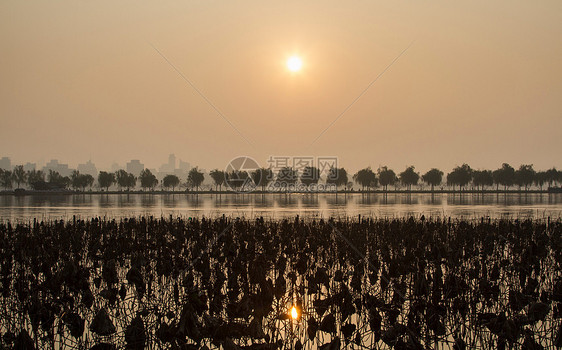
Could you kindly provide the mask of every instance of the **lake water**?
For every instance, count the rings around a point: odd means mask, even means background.
[[[81,218],[100,216],[118,218],[144,215],[161,216],[199,216],[214,217],[223,215],[250,218],[262,216],[270,218],[280,218],[298,215],[302,217],[337,217],[356,216],[397,217],[417,215],[464,218],[493,217],[527,217],[544,218],[549,216],[555,218],[562,217],[562,194],[402,194],[386,194],[264,194],[230,194],[226,195],[206,194],[202,195],[184,194],[90,194],[18,196],[6,195],[0,197],[0,221],[29,221],[35,218],[42,220],[67,219],[75,215]]]

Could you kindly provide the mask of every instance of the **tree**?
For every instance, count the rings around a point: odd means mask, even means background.
[[[475,170],[472,174],[472,180],[473,184],[478,188],[479,186],[483,192],[485,186],[492,186],[494,182],[493,174],[492,171],[488,170]]]
[[[135,188],[137,179],[132,173],[129,173],[122,169],[118,171],[117,171],[115,175],[117,183],[118,184],[120,188],[126,188],[128,192],[130,188]]]
[[[286,189],[290,186],[288,185],[295,185],[298,179],[298,175],[297,171],[289,167],[283,167],[278,172],[276,181],[281,187],[285,187]]]
[[[84,193],[86,187],[89,186],[91,187],[93,185],[94,179],[92,175],[88,174],[80,174],[78,170],[74,170],[71,176],[70,181],[72,187],[76,189],[81,188]]]
[[[49,170],[48,178],[48,182],[51,183],[56,183],[61,181],[62,177],[57,171]]]
[[[141,183],[141,187],[153,190],[154,188],[158,183],[158,181],[155,175],[148,169],[143,169],[139,175],[139,179]]]
[[[220,187],[222,191],[222,186],[225,182],[225,172],[217,169],[215,169],[211,171],[209,175],[210,175],[214,182],[216,187],[216,191]]]
[[[313,184],[317,184],[319,180],[320,176],[320,172],[318,168],[312,166],[308,166],[303,169],[300,179],[301,183],[308,187],[309,186]]]
[[[27,181],[29,185],[32,189],[37,190],[45,187],[45,175],[43,171],[39,170],[32,170],[27,172]]]
[[[453,169],[452,172],[447,175],[447,183],[453,186],[453,191],[455,185],[459,185],[461,192],[463,187],[469,184],[472,179],[472,170],[468,164],[463,164],[462,166],[458,166]]]
[[[49,185],[50,183],[50,188],[59,189],[66,189],[71,183],[71,179],[68,177],[64,177],[57,172],[52,170],[49,170],[48,179]]]
[[[83,184],[84,182],[83,191],[85,191],[85,187],[90,187],[90,191],[94,182],[94,178],[92,175],[88,174],[84,174],[83,177],[84,177]]]
[[[376,186],[377,182],[376,174],[372,171],[370,167],[368,167],[358,171],[354,176],[353,174],[353,180],[362,187],[363,191],[366,188],[372,187]],[[347,179],[346,179],[344,184],[347,183]]]
[[[507,163],[503,163],[501,168],[497,169],[492,173],[494,181],[497,185],[503,185],[505,191],[509,187],[513,185],[515,180],[515,169]]]
[[[249,175],[246,171],[234,170],[229,173],[225,173],[225,181],[228,186],[235,191],[239,191],[245,189],[249,185],[253,186],[253,181]]]
[[[128,175],[129,173],[122,169],[119,170],[115,172],[116,181],[120,189],[124,187],[126,187]]]
[[[404,171],[399,174],[400,182],[406,186],[408,190],[411,190],[411,186],[413,185],[417,185],[418,182],[420,177],[418,173],[415,172],[415,167],[413,166],[408,166]]]
[[[521,165],[519,169],[515,172],[515,181],[520,188],[522,185],[527,192],[528,188],[535,180],[536,173],[534,169],[532,164],[530,165]]]
[[[556,182],[560,182],[560,180],[562,172],[559,171],[555,168],[553,168],[546,171],[546,176],[549,187],[552,187]]]
[[[84,178],[81,175],[78,170],[74,170],[71,175],[71,184],[74,189],[77,189],[83,187]]]
[[[273,177],[273,173],[271,169],[269,168],[259,168],[261,169],[257,169],[251,173],[251,177],[254,183],[257,187],[260,186],[264,192],[267,185],[272,181]]]
[[[444,174],[441,170],[434,168],[432,168],[422,176],[422,180],[429,185],[431,185],[431,190],[434,191],[434,187],[439,185],[442,183],[442,179]]]
[[[387,192],[387,186],[390,185],[394,185],[397,179],[395,172],[392,170],[387,168],[387,166],[382,166],[384,167],[379,168],[377,172],[378,172],[378,176],[381,186],[383,186],[385,192],[386,190]]]
[[[12,172],[8,170],[4,170],[0,169],[0,183],[2,187],[4,187],[5,190],[12,187],[12,181],[13,177],[12,176]]]
[[[170,174],[168,175],[166,175],[163,180],[163,186],[166,188],[172,187],[172,191],[174,191],[175,187],[179,185],[180,181],[180,180],[176,175]]]
[[[448,186],[452,186],[453,191],[455,190],[455,186],[458,182],[455,175],[456,174],[450,173],[446,175],[447,184]]]
[[[540,190],[542,191],[544,184],[548,182],[548,176],[547,171],[538,171],[536,174],[534,183],[538,186],[539,186]]]
[[[188,174],[187,182],[189,187],[194,188],[197,190],[204,180],[204,175],[203,173],[199,171],[197,167],[193,167]]]
[[[493,182],[496,186],[496,191],[499,191],[499,186],[501,181],[502,175],[502,171],[501,169],[497,169],[493,171],[492,172]]]
[[[18,189],[19,188],[21,183],[25,183],[27,178],[27,174],[23,167],[23,165],[17,165],[19,166],[15,166],[12,173],[13,179],[17,184]]]
[[[328,173],[326,181],[327,184],[332,184],[336,186],[336,188],[347,185],[348,181],[348,177],[347,172],[344,168],[339,168],[331,167]]]
[[[114,173],[109,173],[104,171],[100,171],[98,175],[98,183],[101,188],[106,188],[106,191],[108,191],[109,187],[115,183],[116,183],[116,178]]]

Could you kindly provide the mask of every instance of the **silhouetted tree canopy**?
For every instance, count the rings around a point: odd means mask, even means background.
[[[213,169],[209,174],[214,182],[214,183],[215,184],[217,191],[219,187],[222,191],[222,186],[225,182],[225,172],[217,169]]]
[[[318,168],[312,166],[308,166],[303,169],[300,179],[301,183],[307,186],[309,186],[312,184],[317,184],[319,180],[320,176],[320,172]]]
[[[61,176],[58,172],[51,170],[49,170],[48,179],[49,184],[51,189],[65,189],[71,184],[71,180],[69,177],[65,177]]]
[[[261,168],[256,170],[251,173],[251,175],[252,179],[255,185],[261,187],[264,192],[266,187],[273,179],[273,173],[271,169],[269,168]]]
[[[532,165],[522,164],[517,171],[507,163],[503,163],[502,167],[493,171],[487,170],[473,170],[466,164],[454,168],[446,177],[447,185],[451,186],[454,191],[457,185],[461,189],[470,184],[483,191],[487,186],[495,185],[498,191],[501,184],[506,192],[512,185],[518,185],[520,189],[528,190],[533,186],[537,186],[542,190],[545,184],[550,187],[562,185],[562,172],[554,168],[539,171],[535,171]],[[45,173],[39,170],[24,171],[23,166],[19,165],[10,170],[0,169],[0,187],[6,189],[11,188],[15,182],[18,188],[26,184],[33,190],[49,190],[64,189],[70,186],[76,189],[83,189],[93,185],[94,178],[86,174],[80,174],[76,169],[70,177],[63,177],[58,173],[53,174],[49,173],[45,182]],[[377,187],[379,183],[383,186],[383,190],[387,191],[388,185],[394,185],[399,179],[410,191],[412,185],[417,184],[420,179],[431,186],[431,191],[443,182],[443,172],[435,168],[431,169],[422,176],[415,172],[414,166],[410,166],[397,176],[393,171],[385,166],[378,169],[376,175],[369,167],[358,171],[353,177],[353,181],[364,189]],[[257,169],[251,173],[235,172],[228,174],[217,169],[209,172],[217,189],[221,189],[230,175],[231,188],[240,188],[261,187],[263,191],[274,178],[272,169]],[[307,186],[318,183],[320,179],[320,172],[318,168],[310,166],[299,172],[289,167],[281,168],[276,175],[276,185],[286,186],[300,182]],[[124,170],[120,170],[114,173],[103,171],[98,172],[97,180],[99,187],[108,190],[110,186],[116,183],[122,188],[130,189],[136,187],[137,178]],[[326,179],[326,184],[334,184],[338,187],[348,185],[347,172],[342,168],[329,170]],[[199,189],[203,181],[203,173],[192,169],[188,176],[188,187]],[[158,182],[153,174],[152,183],[142,188],[154,188]],[[197,183],[192,182],[197,178],[189,178],[195,175],[194,171],[201,174]],[[163,181],[162,186],[174,188],[180,184],[166,186]],[[242,177],[236,180],[236,176]]]
[[[129,173],[122,169],[116,172],[116,177],[117,183],[121,188],[125,188],[128,190],[131,188],[135,188],[137,179],[132,173]]]
[[[372,171],[370,167],[368,167],[358,171],[353,177],[353,180],[360,185],[363,189],[377,186],[377,181],[376,174]],[[347,178],[344,183],[344,184],[347,183]]]
[[[341,168],[331,167],[329,171],[326,179],[326,183],[328,184],[332,184],[336,186],[336,188],[338,187],[347,185],[348,181],[348,177],[347,172],[344,168]]]
[[[190,170],[188,174],[187,183],[190,188],[194,188],[198,190],[200,185],[203,183],[204,179],[204,174],[198,170],[198,167],[195,167]]]
[[[289,167],[284,167],[279,170],[276,180],[281,186],[285,187],[289,185],[295,185],[298,179],[298,175],[297,171]]]
[[[437,186],[441,184],[444,173],[440,170],[435,168],[432,168],[422,176],[422,180],[426,183],[431,186],[431,190],[433,191],[434,190],[434,186]]]
[[[480,187],[482,191],[483,190],[485,185],[486,186],[492,186],[494,182],[492,171],[488,170],[474,170],[472,173],[472,177],[473,185],[477,187]]]
[[[90,174],[87,174],[83,175],[85,178],[84,183],[85,181],[85,186],[83,188],[84,191],[86,186],[91,188],[93,185],[95,180],[93,176]]]
[[[80,189],[85,190],[88,185],[91,185],[90,182],[91,179],[92,183],[94,178],[90,175],[86,175],[82,174],[77,170],[73,170],[72,175],[70,177],[70,183],[74,189]]]
[[[520,187],[524,187],[526,191],[530,185],[535,181],[536,173],[531,163],[531,165],[521,165],[519,169],[515,172],[515,183]]]
[[[27,172],[27,181],[29,185],[32,189],[37,190],[44,189],[45,187],[45,175],[43,171],[39,170],[31,170]]]
[[[172,187],[172,191],[179,185],[180,181],[180,180],[178,177],[178,176],[171,174],[165,176],[162,183],[165,188],[167,188]]]
[[[116,178],[114,173],[109,173],[104,171],[100,171],[98,175],[98,183],[101,189],[102,188],[106,188],[106,192],[107,191],[109,187],[116,183]]]
[[[139,175],[139,179],[141,183],[141,187],[143,188],[154,189],[154,188],[158,183],[158,181],[155,175],[148,169],[143,169]]]
[[[81,181],[80,174],[78,170],[74,170],[71,175],[71,186],[75,189],[81,188]]]
[[[0,169],[0,182],[1,186],[5,189],[11,188],[12,186],[12,179],[13,179],[11,171],[7,170]]]
[[[18,189],[22,183],[26,183],[27,175],[23,167],[23,165],[19,165],[15,166],[12,173],[13,179],[17,184]]]
[[[93,185],[94,179],[90,174],[80,174],[78,170],[74,170],[70,178],[72,187],[76,189],[80,188],[84,191],[87,186],[91,186]]]
[[[553,168],[546,171],[546,181],[548,182],[549,186],[551,186],[556,182],[562,182],[562,171],[559,171],[555,168]]]
[[[416,170],[414,166],[409,166],[402,172],[399,175],[400,180],[402,184],[406,186],[408,190],[411,190],[411,186],[413,185],[417,185],[418,182],[420,177],[418,173],[414,171]]]
[[[225,181],[228,186],[232,189],[236,191],[247,190],[253,189],[255,186],[253,181],[249,175],[246,171],[238,170],[234,170],[226,173],[226,177]]]
[[[496,170],[492,173],[495,183],[498,184],[503,185],[505,190],[509,187],[513,185],[515,181],[515,169],[507,163],[503,163],[501,168]]]
[[[472,181],[472,170],[468,164],[463,164],[462,166],[458,166],[453,169],[447,176],[447,183],[452,186],[459,185],[461,190]]]
[[[548,183],[548,175],[546,171],[537,171],[535,177],[534,182],[542,191],[544,184]]]
[[[387,168],[387,166],[384,166],[378,169],[378,176],[380,185],[383,186],[384,190],[387,191],[388,184],[389,185],[393,185],[397,182],[397,177],[394,171],[390,169]]]

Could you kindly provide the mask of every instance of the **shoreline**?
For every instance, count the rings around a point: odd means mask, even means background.
[[[331,195],[364,194],[457,194],[461,195],[466,194],[558,194],[562,193],[562,189],[554,188],[555,189],[543,190],[472,190],[474,189],[460,191],[456,190],[388,190],[348,191],[350,190],[332,191],[290,191],[286,192],[280,191],[253,191],[249,192],[219,191],[208,190],[200,191],[169,191],[165,190],[151,191],[144,191],[140,190],[130,191],[75,191],[71,190],[53,191],[42,191],[26,190],[19,192],[15,190],[9,191],[0,191],[0,196],[34,196],[57,195],[139,195],[147,194],[156,195],[205,195],[209,194],[226,195],[264,195],[269,194],[286,195],[297,194],[322,195],[331,194]]]

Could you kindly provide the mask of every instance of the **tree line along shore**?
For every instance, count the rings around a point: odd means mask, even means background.
[[[239,195],[243,196],[248,195],[328,195],[384,195],[382,196],[393,195],[458,195],[462,196],[469,195],[528,195],[535,194],[552,195],[562,193],[562,190],[558,188],[549,188],[541,190],[534,189],[528,190],[519,190],[515,189],[507,190],[479,190],[475,189],[457,190],[442,189],[428,190],[401,190],[397,189],[381,190],[342,190],[342,189],[331,191],[288,191],[290,190],[264,191],[259,190],[244,192],[239,192],[231,190],[216,191],[212,189],[208,190],[166,190],[162,189],[156,190],[116,190],[112,191],[96,190],[72,190],[68,189],[64,190],[32,190],[20,189],[5,191],[0,191],[0,196],[50,196],[54,195],[58,196],[83,195],[102,195],[106,196],[121,195],[186,195]]]
[[[4,188],[3,194],[44,193],[74,193],[79,192],[113,194],[118,193],[233,193],[243,192],[266,193],[270,192],[315,193],[331,192],[348,193],[364,192],[373,193],[514,193],[537,193],[562,192],[562,172],[555,168],[537,171],[530,165],[522,165],[517,169],[504,162],[501,167],[495,170],[476,170],[465,164],[456,167],[447,174],[437,168],[433,168],[423,174],[416,172],[413,165],[398,173],[386,166],[381,167],[374,171],[369,167],[360,170],[353,175],[348,174],[345,168],[330,168],[324,176],[318,168],[310,166],[299,170],[289,167],[284,167],[275,172],[270,168],[262,168],[251,171],[235,170],[228,172],[214,169],[208,175],[213,184],[204,184],[205,174],[196,167],[190,170],[185,180],[171,173],[160,180],[147,168],[137,176],[124,170],[113,172],[100,171],[96,178],[90,174],[82,174],[75,169],[70,176],[63,176],[57,172],[51,170],[47,173],[40,170],[25,171],[22,165],[15,166],[12,171],[0,169],[0,187]]]

